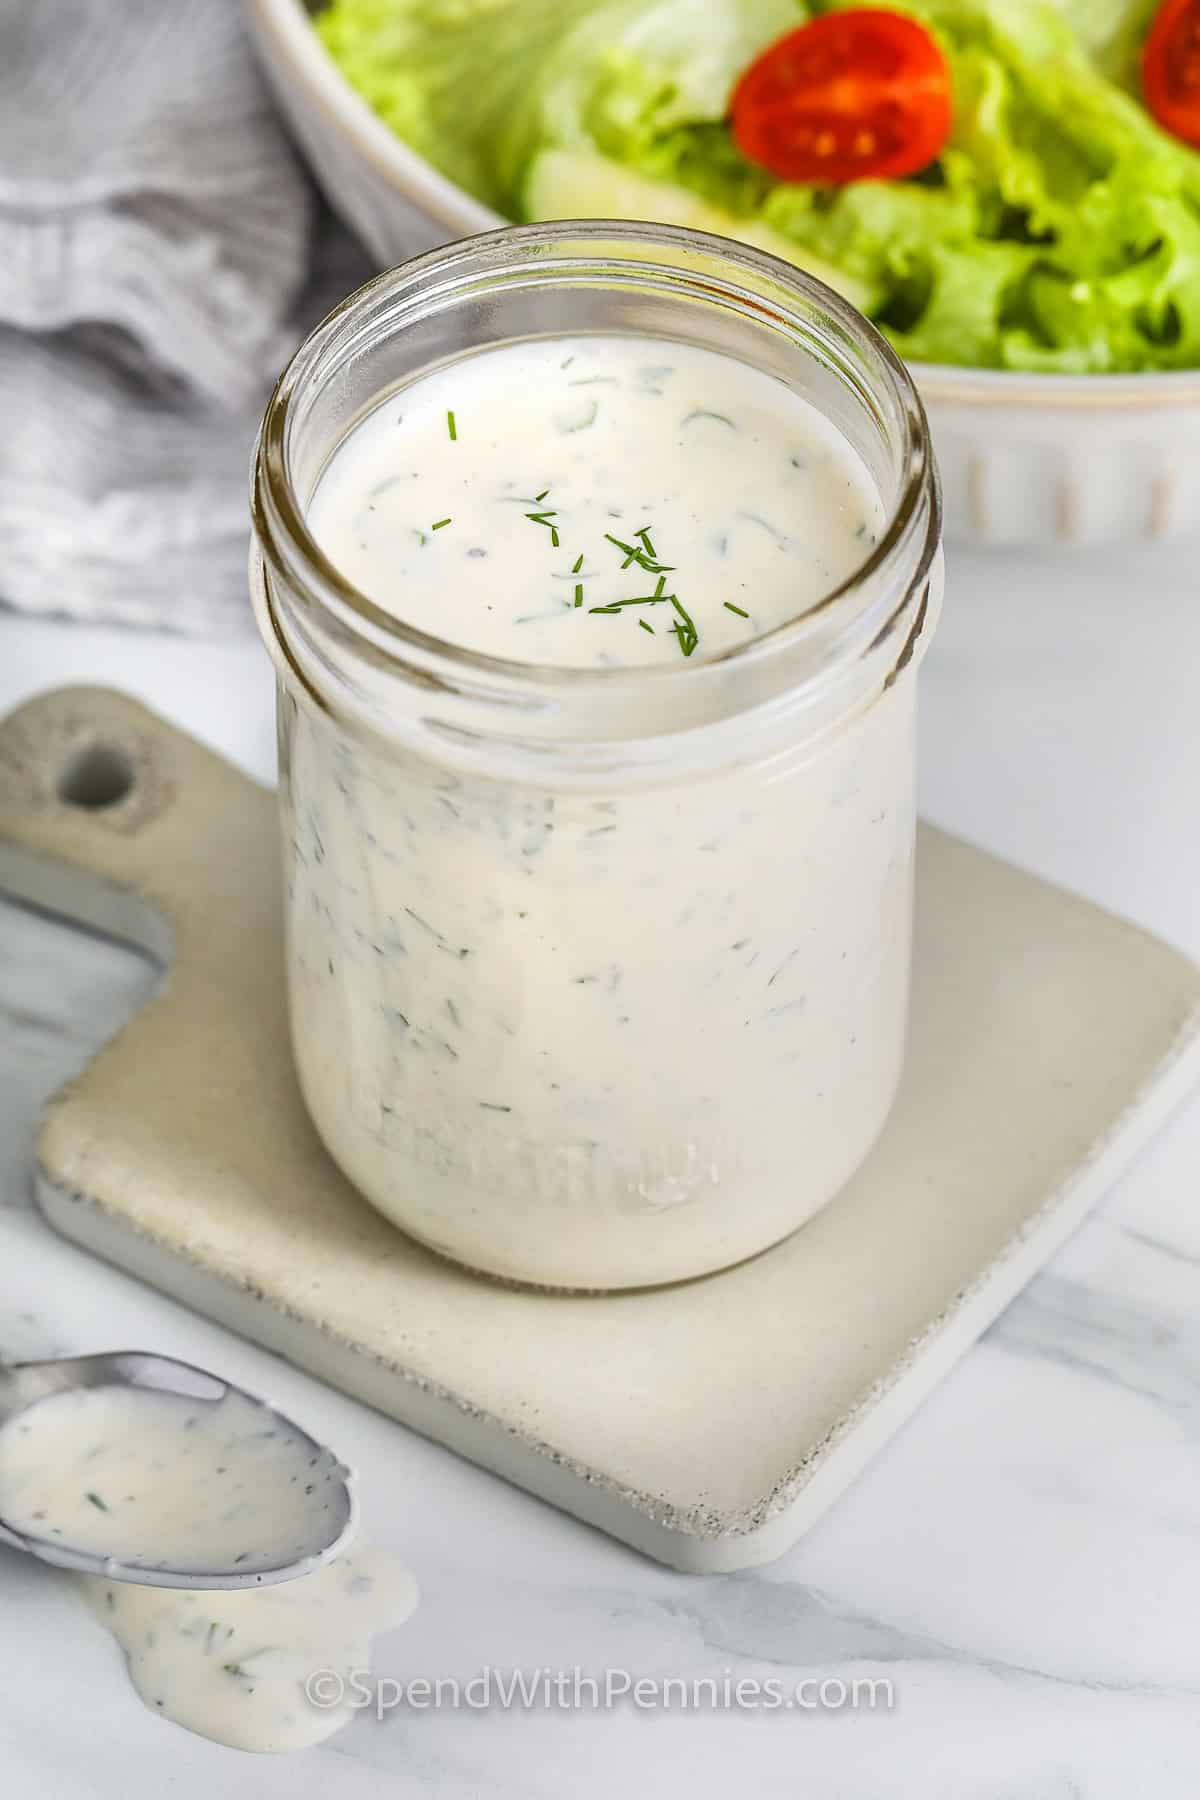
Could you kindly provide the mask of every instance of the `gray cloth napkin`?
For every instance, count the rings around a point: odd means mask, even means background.
[[[264,92],[234,0],[16,0],[0,9],[0,601],[21,610],[194,631],[250,624],[246,598],[247,478],[254,433],[273,379],[307,326],[371,272],[364,252],[321,212]]]

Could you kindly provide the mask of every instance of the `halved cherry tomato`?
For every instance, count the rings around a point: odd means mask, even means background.
[[[932,35],[916,20],[897,12],[871,8],[834,12],[815,19],[769,46],[742,76],[732,98],[732,135],[744,155],[786,181],[833,185],[914,174],[929,165],[944,147],[953,122],[952,82],[946,59]]]
[[[1190,145],[1200,146],[1200,0],[1165,0],[1155,19],[1143,52],[1143,88],[1148,109],[1166,130]]]

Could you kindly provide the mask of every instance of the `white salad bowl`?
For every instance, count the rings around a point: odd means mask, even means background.
[[[929,415],[944,484],[947,534],[972,545],[1040,548],[1168,540],[1200,529],[1200,372],[1115,376],[1041,375],[926,365],[914,369]],[[385,267],[453,238],[495,228],[508,222],[442,175],[394,134],[348,83],[312,28],[310,10],[299,0],[247,0],[251,30],[269,83],[327,198]]]

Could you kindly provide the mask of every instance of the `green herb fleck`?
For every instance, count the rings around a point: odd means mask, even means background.
[[[627,568],[635,561],[646,573],[657,574],[663,571],[673,572],[673,566],[661,563],[640,544],[631,545],[606,532],[605,538],[622,552],[625,558],[622,568]]]
[[[423,917],[406,905],[403,910],[413,921],[438,943],[445,944],[446,940],[443,934]]]
[[[660,576],[654,593],[650,595],[632,597],[591,608],[591,612],[618,612],[625,607],[644,606],[670,603],[674,597],[664,594],[665,576]]]
[[[677,596],[671,595],[670,600],[680,618],[672,628],[678,637],[681,651],[684,657],[691,657],[699,641],[697,629],[690,615]]]
[[[546,488],[534,497],[535,504],[539,504],[548,496],[550,489]]]
[[[449,437],[451,441],[457,441],[457,431],[455,414],[453,410],[448,410],[446,417]]]
[[[92,1491],[87,1491],[86,1498],[92,1505],[103,1512],[108,1512],[110,1509],[101,1497],[96,1493]]]
[[[439,530],[452,523],[452,518],[448,516],[432,524],[430,530],[435,531]]]
[[[578,608],[582,607],[583,601],[583,588],[582,584],[576,584],[574,591],[574,607]]]
[[[749,619],[750,616],[747,611],[730,602],[724,602],[725,608],[743,619]]]
[[[572,569],[572,573],[578,573],[582,568],[584,560],[583,554],[581,553],[574,564]]]
[[[654,634],[654,627],[645,620],[638,621],[641,628],[649,633]]]
[[[528,519],[550,530],[552,547],[557,548],[560,542],[559,532],[553,521],[556,516],[556,509],[548,509],[538,512],[527,512],[524,516]],[[544,490],[543,494],[535,497],[540,500],[548,490]]]
[[[719,422],[733,430],[737,429],[733,421],[726,415],[707,409],[695,409],[682,420],[682,427],[686,427],[696,420],[703,419],[708,419]]]
[[[773,986],[799,953],[799,949],[795,948],[788,954],[780,965],[770,977],[767,983],[768,988]]]
[[[761,515],[747,510],[740,510],[736,516],[744,519],[759,526],[776,542],[782,545],[786,541],[783,533],[767,519]]]

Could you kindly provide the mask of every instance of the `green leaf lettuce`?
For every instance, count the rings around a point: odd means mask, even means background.
[[[918,360],[1081,374],[1200,366],[1200,157],[1159,130],[1137,93],[1138,53],[1154,0],[889,0],[927,25],[944,49],[954,84],[955,122],[950,143],[933,168],[911,180],[822,189],[780,182],[739,155],[728,129],[729,94],[759,51],[812,14],[837,9],[840,0],[545,0],[333,0],[317,27],[347,76],[398,133],[450,177],[509,216],[524,216],[529,168],[544,149],[572,149],[698,196],[727,215],[730,234],[752,221],[861,283],[878,322],[904,354]]]

